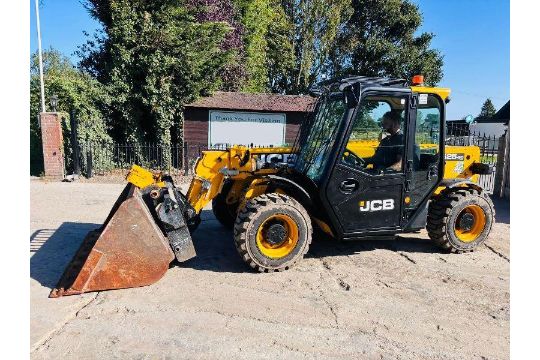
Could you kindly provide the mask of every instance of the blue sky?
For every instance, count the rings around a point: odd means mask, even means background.
[[[484,100],[490,96],[497,110],[503,106],[509,98],[510,86],[510,5],[508,0],[412,0],[419,5],[424,17],[424,22],[420,30],[434,33],[436,36],[431,46],[440,50],[444,56],[444,77],[439,86],[452,88],[451,102],[448,106],[447,119],[458,119],[468,114],[477,115]],[[91,34],[100,26],[90,17],[79,0],[41,0],[40,12],[43,49],[53,47],[76,60],[74,53],[79,45],[85,41],[84,30]],[[31,0],[31,50],[35,51],[37,47],[34,5],[34,0]]]
[[[74,53],[77,49],[77,47],[85,42],[84,30],[91,34],[99,27],[99,23],[92,19],[80,0],[39,0],[40,4],[40,15],[42,42],[43,49],[53,47],[76,60],[78,59]],[[30,48],[32,52],[37,51],[37,39],[35,9],[35,0],[30,0]]]
[[[477,115],[484,100],[490,96],[497,110],[509,100],[510,92],[510,7],[509,0],[415,0],[424,16],[424,22],[420,31],[433,32],[436,36],[432,43],[432,47],[440,50],[444,56],[444,77],[439,86],[452,88],[451,101],[447,108],[447,119],[453,119],[460,118],[468,114]]]

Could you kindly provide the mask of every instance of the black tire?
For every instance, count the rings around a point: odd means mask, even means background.
[[[429,236],[437,245],[443,249],[454,252],[463,252],[472,251],[484,242],[489,235],[495,216],[495,212],[493,202],[485,192],[472,188],[446,189],[431,201],[428,208],[427,229]],[[478,225],[477,231],[465,235],[473,238],[465,241],[458,236],[457,232],[464,230],[460,229],[461,220],[465,213],[469,213],[471,208],[484,213],[479,216],[468,215],[470,220],[472,217],[472,229]]]
[[[212,201],[212,210],[217,220],[225,227],[229,229],[233,229],[237,214],[238,203],[232,204],[230,205],[226,203],[226,199],[229,192],[232,187],[233,182],[227,179],[223,185],[222,190]]]
[[[268,193],[249,200],[239,213],[234,226],[234,235],[236,248],[243,260],[252,268],[260,272],[269,272],[286,270],[295,265],[307,252],[312,240],[312,226],[310,217],[304,207],[292,197],[276,193]],[[295,241],[287,254],[280,257],[271,257],[261,251],[269,251],[261,248],[257,240],[258,229],[269,231],[266,227],[269,222],[273,221],[277,217],[287,217],[288,221],[291,220],[296,224],[296,228],[292,230],[295,234]],[[288,231],[287,236],[293,232]]]

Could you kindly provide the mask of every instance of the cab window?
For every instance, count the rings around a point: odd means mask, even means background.
[[[411,208],[416,208],[437,183],[439,174],[440,151],[440,134],[442,110],[442,103],[436,96],[429,94],[419,94],[416,119],[413,149],[413,169],[411,179],[411,188],[409,194],[411,200],[407,207]]]
[[[404,156],[407,97],[403,96],[369,96],[364,98],[353,122],[352,129],[344,151],[341,158],[342,163],[371,174],[399,173],[403,172],[403,162]]]
[[[416,124],[415,141],[415,170],[424,171],[428,171],[431,165],[438,163],[440,130],[441,124],[441,105],[438,99],[434,95],[423,94],[424,98],[420,94],[419,103],[417,110]]]

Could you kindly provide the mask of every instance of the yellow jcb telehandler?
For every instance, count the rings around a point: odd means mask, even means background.
[[[357,76],[320,83],[312,93],[319,98],[314,111],[302,125],[293,147],[258,147],[232,146],[224,150],[208,150],[197,160],[189,189],[185,195],[174,184],[171,177],[161,173],[154,173],[134,165],[126,178],[128,183],[101,228],[88,234],[50,296],[56,297],[87,292],[149,285],[160,279],[174,260],[184,261],[197,255],[190,235],[199,226],[201,210],[211,202],[215,216],[223,225],[234,229],[234,241],[240,257],[252,268],[261,272],[284,271],[302,259],[308,250],[315,226],[336,240],[385,238],[426,228],[431,239],[445,250],[458,252],[471,251],[484,242],[494,222],[494,207],[488,195],[478,184],[479,175],[489,173],[489,166],[481,163],[479,147],[445,146],[445,105],[449,99],[450,89],[426,87],[414,80],[411,86],[403,79],[370,78]]]

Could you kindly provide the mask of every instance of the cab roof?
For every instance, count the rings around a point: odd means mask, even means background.
[[[390,78],[379,77],[357,76],[345,77],[332,79],[321,82],[312,87],[309,91],[315,94],[321,94],[327,91],[342,91],[347,87],[356,85],[361,87],[374,86],[385,87],[402,88],[409,87],[412,92],[434,94],[440,96],[443,101],[447,101],[451,91],[449,88],[418,86],[417,85],[409,86],[407,79],[397,78],[396,79]]]

